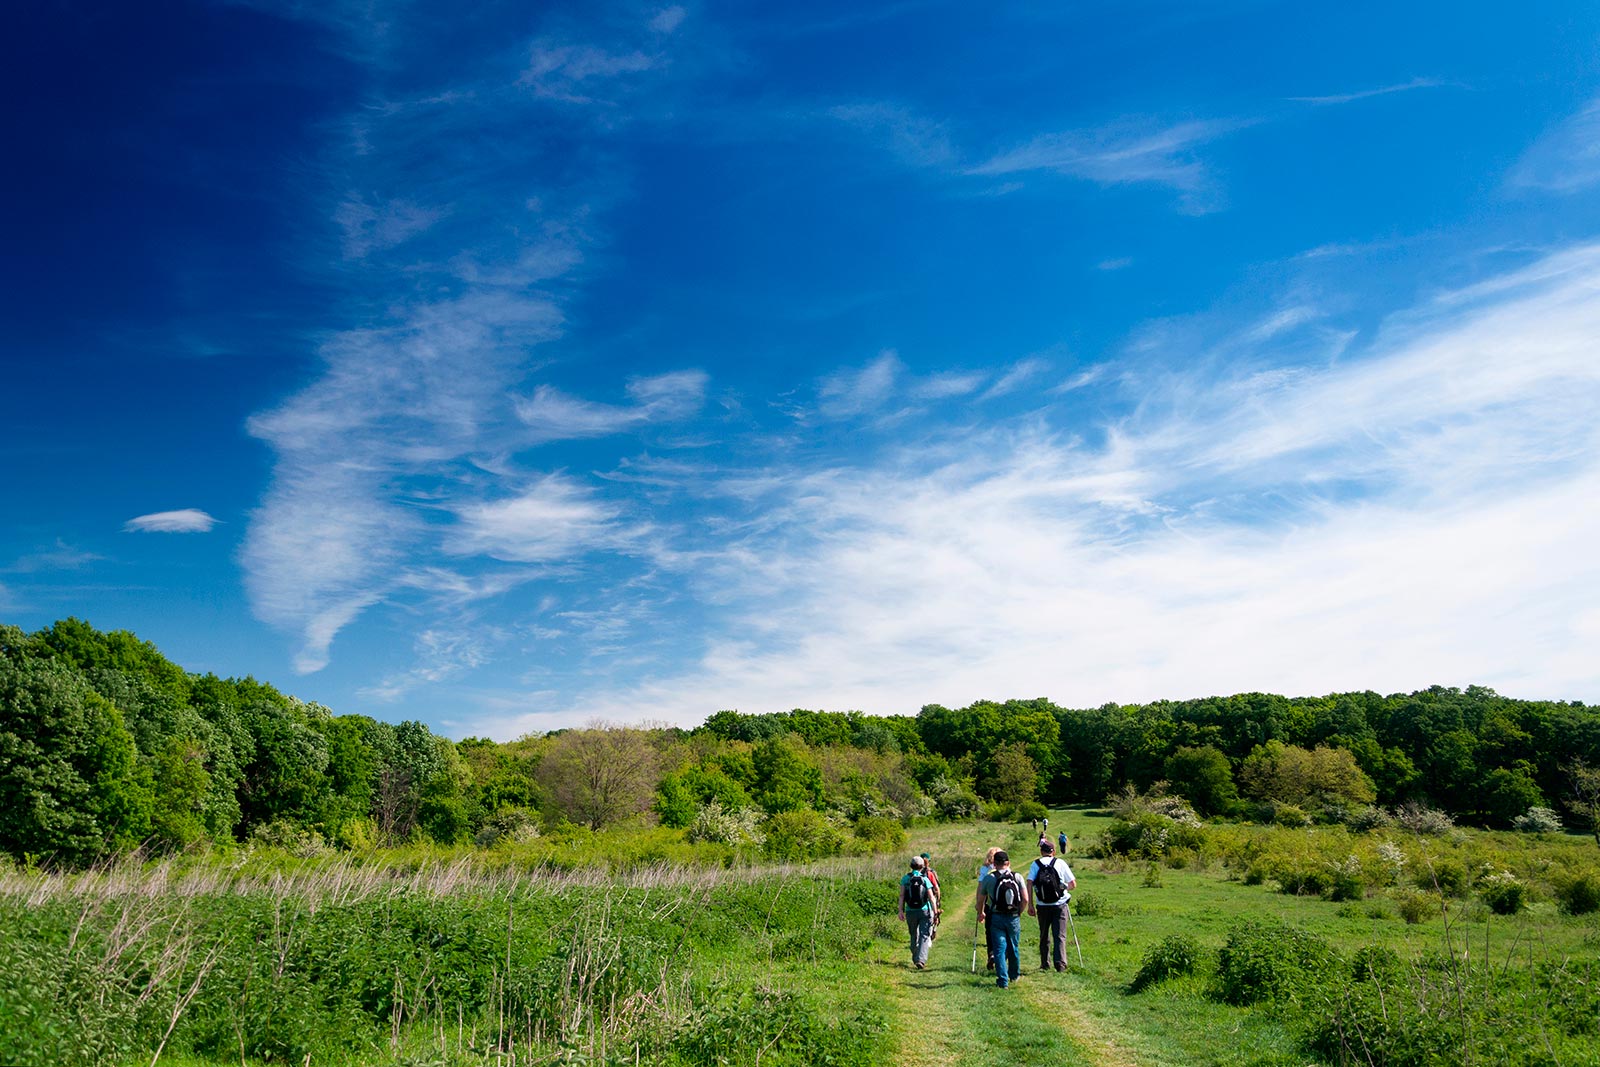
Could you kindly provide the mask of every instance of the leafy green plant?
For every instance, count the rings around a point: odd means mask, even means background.
[[[1197,942],[1191,937],[1181,934],[1173,934],[1165,938],[1149,950],[1143,959],[1138,972],[1129,987],[1129,992],[1138,993],[1152,985],[1170,978],[1195,973],[1201,966],[1202,952]]]
[[[1564,828],[1559,814],[1549,807],[1533,806],[1513,820],[1513,828],[1519,832],[1530,833],[1559,833]]]
[[[1218,954],[1215,993],[1225,1003],[1245,1005],[1272,1000],[1291,999],[1301,994],[1331,971],[1337,960],[1330,946],[1320,937],[1287,924],[1270,920],[1248,920],[1232,927],[1225,943]]]
[[[1562,911],[1570,915],[1585,915],[1600,911],[1600,870],[1591,867],[1564,872],[1554,880],[1554,888],[1557,900]]]
[[[1392,896],[1399,912],[1405,922],[1414,926],[1440,914],[1442,901],[1438,895],[1414,889],[1400,889],[1393,891]]]
[[[1479,895],[1495,914],[1504,915],[1514,914],[1522,909],[1525,903],[1526,885],[1509,872],[1499,871],[1490,874],[1481,879],[1479,885]]]

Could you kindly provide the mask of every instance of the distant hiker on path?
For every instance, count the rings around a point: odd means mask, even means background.
[[[918,969],[925,969],[933,930],[933,919],[938,906],[938,894],[927,874],[926,861],[920,856],[913,856],[910,862],[910,871],[901,879],[898,903],[899,918],[907,923],[910,936],[910,947],[913,966]]]
[[[1041,970],[1050,970],[1052,953],[1054,970],[1065,971],[1062,943],[1066,935],[1065,907],[1076,884],[1074,875],[1065,861],[1054,856],[1054,846],[1046,840],[1040,843],[1041,856],[1031,864],[1026,879],[1032,892],[1028,913],[1037,917],[1039,925]]]
[[[1039,823],[1037,817],[1033,817],[1031,820],[1031,824],[1034,832],[1037,833],[1039,830]]]
[[[1047,816],[1042,819],[1042,831],[1046,836],[1048,833],[1048,818]]]
[[[1069,849],[1069,842],[1066,834],[1063,829],[1058,836],[1058,853],[1063,856]]]
[[[1030,908],[1027,885],[1010,869],[1008,853],[999,849],[994,855],[994,867],[980,882],[976,903],[979,919],[988,918],[996,960],[997,986],[1004,988],[1020,977],[1020,916],[1023,911]]]

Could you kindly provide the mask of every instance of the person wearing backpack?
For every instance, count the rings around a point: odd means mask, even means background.
[[[979,922],[987,919],[996,960],[997,986],[1004,988],[1020,977],[1020,916],[1024,910],[1031,910],[1027,885],[1010,867],[1008,854],[1003,850],[995,851],[993,868],[980,882],[976,903]]]
[[[935,907],[933,913],[931,939],[936,939],[939,925],[942,915],[942,891],[939,878],[932,864],[930,853],[924,852],[920,854],[924,862],[925,871],[928,879],[932,886],[935,898]]]
[[[1040,843],[1040,855],[1029,868],[1027,880],[1032,893],[1028,913],[1037,917],[1040,933],[1041,971],[1050,969],[1052,953],[1054,970],[1065,971],[1062,943],[1066,935],[1066,906],[1076,882],[1073,873],[1065,861],[1054,856],[1054,846],[1046,840]]]
[[[981,912],[978,919],[979,925],[983,927],[987,954],[987,970],[993,971],[996,967],[996,963],[993,934],[988,928],[988,924],[983,922]],[[991,847],[986,850],[983,862],[978,868],[977,875],[980,885],[980,891],[982,881],[994,868],[995,854],[1001,850],[997,847]]]
[[[1059,855],[1064,857],[1069,848],[1069,842],[1066,834],[1063,829],[1058,835],[1057,850]]]
[[[918,969],[925,969],[932,936],[932,922],[938,907],[938,892],[927,876],[926,861],[920,856],[913,856],[910,863],[910,871],[901,879],[898,904],[899,918],[907,924],[910,935],[910,946],[913,966]]]

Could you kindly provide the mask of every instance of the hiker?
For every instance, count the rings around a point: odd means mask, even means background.
[[[1040,933],[1040,971],[1049,970],[1053,961],[1054,970],[1065,971],[1062,943],[1066,935],[1066,908],[1071,889],[1076,885],[1075,877],[1066,862],[1054,855],[1054,846],[1047,840],[1040,843],[1040,856],[1030,866],[1026,879],[1032,894],[1027,913],[1037,916]]]
[[[1004,988],[1020,977],[1020,915],[1026,909],[1031,910],[1027,885],[1010,867],[1008,854],[1002,849],[994,853],[994,868],[981,880],[975,901],[980,922],[987,916],[996,959],[997,987]]]
[[[1048,818],[1047,816],[1042,819],[1042,831],[1046,836],[1048,833]]]
[[[1039,830],[1039,822],[1037,817],[1031,817],[1031,824],[1033,831],[1037,833]]]
[[[924,852],[920,854],[924,862],[925,871],[934,891],[935,897],[937,902],[933,913],[931,939],[936,939],[940,920],[942,916],[942,891],[937,873],[932,865],[930,853]]]
[[[907,924],[910,935],[910,946],[913,966],[917,969],[925,969],[932,935],[932,923],[938,904],[938,894],[927,875],[926,861],[920,856],[913,856],[910,862],[910,871],[901,879],[898,903],[899,918]]]
[[[981,911],[979,921],[984,927],[984,933],[987,952],[987,970],[995,971],[996,962],[994,942],[992,933],[987,924],[982,921]],[[986,852],[983,861],[978,868],[977,875],[981,887],[982,880],[993,870],[995,854],[1001,850],[997,847],[990,847]]]
[[[1069,850],[1069,842],[1066,834],[1063,829],[1058,835],[1058,854],[1064,857]]]

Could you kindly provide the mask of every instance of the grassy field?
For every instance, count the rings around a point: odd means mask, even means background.
[[[799,867],[706,870],[617,862],[616,869],[528,869],[461,858],[290,861],[286,857],[134,867],[75,876],[0,875],[0,1062],[22,1064],[961,1064],[1009,1061],[1105,1064],[1501,1063],[1600,1064],[1600,913],[1566,914],[1550,888],[1597,859],[1592,840],[1466,833],[1430,838],[1351,834],[1339,828],[1208,828],[1199,847],[1173,850],[1162,863],[1084,855],[1111,821],[1098,811],[1052,812],[1051,826],[1074,839],[1075,927],[1084,966],[1040,974],[1034,925],[1024,917],[1024,978],[1000,991],[974,957],[973,871],[986,846],[1007,846],[1019,861],[1035,854],[1028,825],[950,825],[917,830],[912,845],[931,851],[946,888],[944,921],[927,970],[910,969],[904,926],[892,914],[902,856],[845,859]],[[1512,881],[1521,889],[1511,914],[1497,914]],[[1358,892],[1338,879],[1361,867]]]

